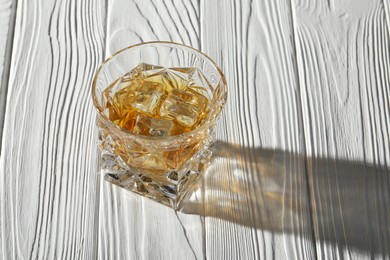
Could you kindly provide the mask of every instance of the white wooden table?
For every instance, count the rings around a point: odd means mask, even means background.
[[[1,137],[0,172],[0,259],[291,259],[390,259],[390,0],[98,0],[0,0],[0,129]],[[206,52],[220,65],[228,79],[229,100],[218,127],[217,151],[213,162],[205,174],[198,199],[188,205],[187,213],[179,213],[102,181],[97,164],[95,115],[90,96],[91,80],[99,64],[112,53],[128,45],[151,40],[167,40],[187,44]]]

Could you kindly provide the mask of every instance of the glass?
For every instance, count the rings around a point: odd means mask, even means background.
[[[226,101],[227,95],[226,82],[223,74],[214,62],[204,54],[188,46],[170,42],[149,42],[128,47],[116,53],[105,61],[98,70],[93,81],[92,90],[93,101],[97,111],[97,123],[99,131],[99,147],[101,151],[101,166],[105,179],[117,185],[177,209],[184,200],[192,193],[195,182],[208,164],[212,154],[212,148],[215,137],[214,132],[216,121]],[[133,82],[140,80],[145,85],[137,85],[139,92],[131,90],[132,97],[130,107],[137,108],[140,114],[125,122],[116,115],[124,111],[129,114],[128,110],[117,111],[118,107],[124,108],[123,103],[114,103],[123,100],[121,96],[129,95],[125,87],[121,86],[125,83],[130,86],[128,78]],[[167,75],[171,75],[169,82],[175,89],[171,89],[163,95],[156,92],[160,87],[166,90],[168,85],[164,84]],[[177,110],[171,110],[179,96],[187,107]],[[191,95],[186,94],[180,89],[183,84],[190,82]],[[155,104],[145,102],[157,102],[160,115],[147,119],[155,109]],[[174,118],[174,125],[165,118]],[[205,108],[207,103],[207,111],[201,111],[200,107]],[[147,131],[142,130],[144,125],[148,125]],[[154,92],[146,92],[153,86]],[[185,111],[177,115],[176,111]],[[150,78],[144,75],[155,75]]]

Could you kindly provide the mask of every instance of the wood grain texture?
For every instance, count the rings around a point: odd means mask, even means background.
[[[174,0],[56,1],[0,0],[0,118],[4,123],[0,162],[0,259],[333,259],[390,259],[390,86],[390,2],[386,0],[316,0],[230,0],[224,1]],[[152,40],[165,40],[183,43],[202,50],[220,64],[228,80],[229,101],[218,125],[214,159],[199,183],[199,189],[180,213],[102,181],[96,155],[95,116],[90,95],[91,79],[99,64],[112,53],[132,44]]]
[[[313,156],[308,162],[308,170],[313,212],[313,220],[318,258],[327,259],[390,258],[390,219],[389,196],[390,184],[389,180],[390,152],[390,105],[389,101],[390,85],[389,70],[390,64],[388,14],[388,1],[361,0],[358,4],[354,1],[311,1],[301,0],[295,2],[296,12],[296,36],[301,96],[306,147],[306,153]]]
[[[206,175],[205,185],[206,217],[206,243],[207,259],[311,259],[316,257],[313,244],[304,158],[298,154],[304,152],[301,113],[300,109],[295,51],[293,39],[292,14],[290,1],[232,1],[203,1],[201,12],[201,42],[202,50],[211,55],[222,68],[228,80],[229,100],[217,132],[219,141],[216,158]]]
[[[13,43],[14,29],[14,25],[16,14],[17,4],[16,0],[0,0],[0,146],[1,148],[2,138],[4,117],[6,106],[6,100],[8,87],[9,71],[11,60],[11,56]]]
[[[95,259],[97,251],[97,220],[98,216],[96,187],[97,179],[96,170],[94,127],[94,115],[90,94],[91,79],[98,65],[102,62],[105,19],[105,7],[103,1],[35,1],[19,0],[18,5],[9,82],[7,109],[5,115],[4,134],[0,164],[0,259]]]
[[[205,259],[204,250],[202,241],[203,235],[202,221],[200,216],[194,214],[192,215],[176,212],[170,208],[134,194],[122,188],[113,185],[106,181],[102,180],[101,185],[101,190],[99,232],[99,240],[98,259]]]
[[[173,41],[193,46],[195,48],[199,48],[200,38],[200,10],[199,1],[191,0],[177,1],[179,0],[167,0],[162,2],[154,0],[148,1],[135,0],[129,1],[119,0],[121,1],[108,1],[107,40],[106,56],[130,45],[142,42],[159,40],[166,41]]]
[[[12,0],[1,0],[0,3],[0,29],[1,27],[0,36],[0,83],[3,74],[3,70],[5,63],[4,65],[5,60],[6,50],[7,41],[9,41],[9,39],[8,34],[9,36],[10,23],[12,19],[11,15],[12,11]]]
[[[204,221],[202,215],[176,213],[171,209],[139,196],[135,196],[128,191],[115,187],[103,180],[100,198],[99,243],[99,259],[205,259],[204,234]],[[168,1],[117,0],[108,2],[106,57],[123,48],[136,43],[155,40],[163,40],[180,42],[199,48],[199,3],[195,1],[168,0]]]

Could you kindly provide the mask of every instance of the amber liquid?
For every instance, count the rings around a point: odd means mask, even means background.
[[[103,94],[106,101],[106,113],[110,120],[122,128],[135,134],[160,137],[173,136],[191,131],[203,124],[207,118],[210,108],[210,98],[209,93],[212,88],[203,74],[197,68],[167,68],[146,64],[140,64],[108,87]],[[120,156],[128,164],[135,167],[150,170],[154,173],[162,173],[168,170],[176,170],[198,150],[201,144],[193,141],[174,149],[168,149],[164,151],[150,151],[141,145],[135,146],[124,141],[116,142],[115,153]]]
[[[116,86],[116,91],[108,95],[107,107],[110,120],[119,126],[131,132],[138,134],[152,136],[169,136],[181,134],[192,130],[200,126],[208,114],[209,108],[209,99],[207,92],[206,86],[200,86],[195,84],[199,83],[208,84],[205,78],[197,68],[166,68],[145,64],[141,64],[121,78],[110,88],[106,91],[112,91]]]

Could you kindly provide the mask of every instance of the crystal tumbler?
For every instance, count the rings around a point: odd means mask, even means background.
[[[195,182],[210,161],[214,139],[214,131],[216,123],[227,97],[226,81],[222,72],[210,58],[192,47],[170,42],[149,42],[131,46],[119,51],[106,60],[99,68],[94,78],[92,88],[93,103],[97,110],[97,122],[99,134],[99,146],[101,153],[101,168],[106,180],[131,191],[177,209],[193,191]]]

